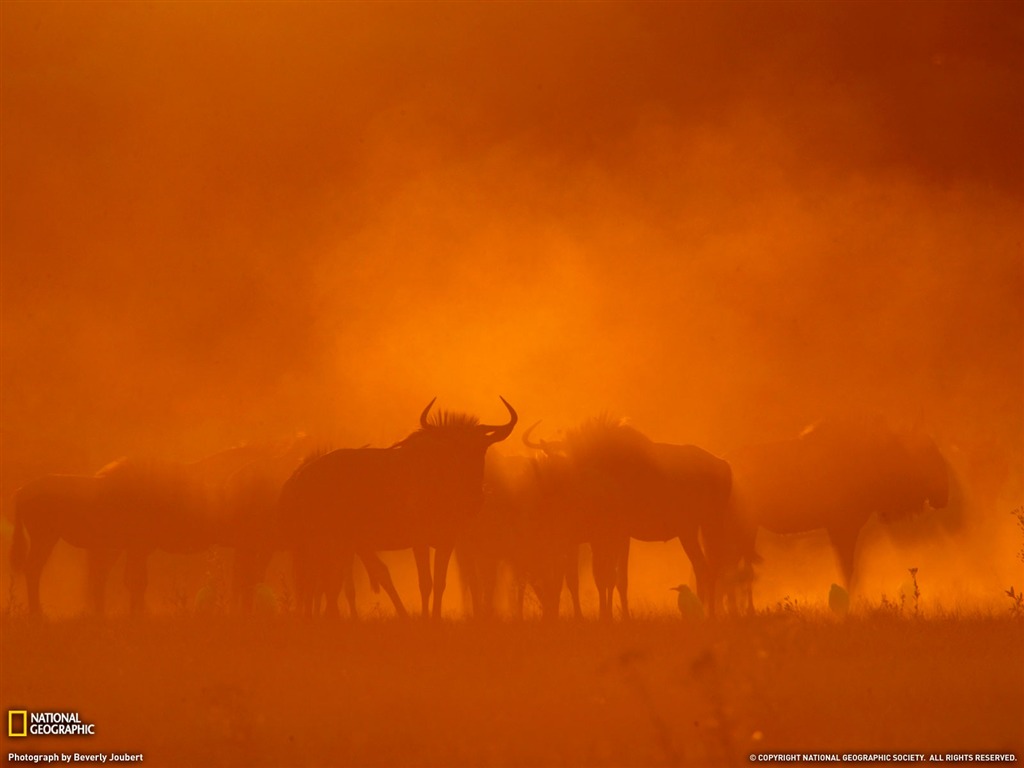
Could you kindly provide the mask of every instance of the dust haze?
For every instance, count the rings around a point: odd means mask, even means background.
[[[1018,3],[1,3],[0,8],[0,143],[2,350],[0,493],[1,706],[11,711],[70,710],[96,726],[96,738],[10,738],[10,751],[140,752],[151,765],[741,765],[756,753],[859,751],[1024,754],[1024,597],[1024,519],[1024,144],[1024,6]],[[720,458],[749,445],[791,440],[822,418],[934,439],[946,505],[938,511],[862,527],[852,605],[826,534],[759,535],[753,614],[699,619],[701,583],[678,542],[631,544],[629,619],[599,620],[593,545],[576,549],[583,618],[543,619],[538,597],[517,622],[508,562],[493,622],[468,609],[467,579],[453,566],[441,620],[399,619],[359,567],[354,574],[362,621],[298,618],[289,558],[277,552],[246,613],[227,605],[233,560],[225,547],[184,555],[157,551],[133,566],[131,545],[189,536],[175,516],[185,497],[204,510],[196,467],[271,446],[388,447],[410,434],[432,397],[437,408],[516,428],[508,440],[470,455],[537,472],[520,437],[538,419],[536,438],[556,442],[596,415],[651,444],[693,444]],[[414,483],[423,518],[445,505],[454,486],[474,501],[482,483],[461,468],[438,483],[423,461],[346,470],[345,483],[371,501]],[[59,543],[35,591],[16,569],[15,491],[36,510],[29,560],[49,532],[71,541],[61,510],[117,512],[115,517],[75,517],[81,548]],[[219,478],[270,520],[296,457],[276,451]],[[169,466],[174,514],[136,509],[157,495],[143,480],[131,504],[105,501],[111,471]],[[327,482],[299,497],[323,502],[302,543],[323,548],[320,587],[336,575],[332,546],[343,537]],[[381,554],[406,605],[416,606],[417,574],[408,550]],[[121,540],[129,550],[108,582],[87,578],[88,565]],[[242,527],[240,552],[280,533],[270,524]],[[635,481],[656,506],[678,487],[645,482]],[[570,456],[572,489],[589,467]],[[451,419],[466,435],[495,429]],[[87,616],[97,595],[107,615]],[[205,529],[184,544],[214,540]]]
[[[654,439],[701,445],[720,455],[740,444],[789,436],[823,415],[862,412],[931,432],[958,466],[967,491],[983,498],[974,521],[977,547],[1012,564],[1016,541],[1010,509],[1020,504],[1022,451],[1022,15],[1010,4],[575,5],[5,4],[3,12],[3,501],[26,480],[48,472],[90,473],[117,456],[141,454],[191,460],[231,445],[306,431],[335,446],[387,445],[407,434],[428,399],[499,421],[503,394],[529,422],[564,430],[601,411],[625,416]],[[948,549],[968,571],[972,561],[956,545]]]

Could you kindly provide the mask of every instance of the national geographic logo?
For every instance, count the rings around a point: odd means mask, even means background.
[[[26,710],[9,710],[8,715],[8,736],[12,738],[15,737],[24,737],[28,735],[28,714]]]
[[[8,736],[12,738],[32,736],[76,736],[95,735],[95,725],[91,723],[83,723],[77,712],[30,712],[26,710],[8,710]]]

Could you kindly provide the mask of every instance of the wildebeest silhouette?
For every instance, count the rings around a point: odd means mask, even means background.
[[[826,420],[809,427],[798,438],[745,447],[728,455],[734,471],[734,490],[731,516],[734,522],[731,532],[741,538],[730,548],[733,553],[752,552],[758,527],[780,534],[792,534],[825,529],[835,551],[846,588],[853,589],[855,577],[855,558],[860,531],[873,513],[885,524],[924,511],[926,504],[939,510],[948,504],[950,483],[946,462],[933,439],[919,432],[894,432],[876,420],[858,421]]]
[[[266,444],[236,447],[190,464],[154,460],[122,459],[111,463],[92,476],[50,475],[31,481],[14,493],[15,529],[11,555],[12,568],[25,571],[29,612],[41,613],[39,586],[42,572],[58,540],[89,551],[89,589],[93,609],[102,614],[106,577],[112,562],[122,552],[128,553],[124,579],[129,591],[131,612],[143,611],[149,554],[156,550],[179,553],[200,551],[216,544],[227,543],[230,522],[224,504],[223,483],[229,474],[270,450]]]
[[[257,583],[265,575],[274,553],[287,549],[291,540],[279,511],[284,483],[309,464],[327,454],[328,450],[318,447],[311,452],[303,452],[312,442],[304,435],[300,435],[284,453],[247,465],[229,478],[226,492],[231,518],[239,524],[232,527],[236,552],[236,565],[233,588],[236,609],[249,612]],[[367,572],[371,589],[376,594],[383,588],[390,597],[398,615],[403,618],[408,615],[395,588],[388,568],[372,549],[342,553],[336,563],[325,564],[333,575],[329,582],[332,588],[343,589],[352,617],[357,616],[353,555],[358,555]],[[313,589],[300,591],[300,609],[308,615],[318,615],[322,612],[330,616],[340,616],[337,591],[327,592],[325,582]],[[422,556],[429,564],[429,547]],[[417,564],[422,555],[417,548]],[[430,590],[428,573],[427,596]]]
[[[516,547],[515,537],[524,482],[530,469],[530,461],[527,457],[501,455],[492,450],[485,456],[484,491],[480,514],[470,521],[457,544],[454,555],[457,561],[466,604],[471,605],[473,618],[490,618],[494,616],[502,567],[509,563],[510,554]]]
[[[264,577],[274,552],[281,546],[276,530],[277,520],[277,503],[284,483],[309,456],[315,454],[315,440],[306,433],[300,433],[280,444],[278,450],[266,452],[232,472],[224,483],[224,500],[228,521],[228,542],[235,552],[232,585],[232,601],[236,609],[247,611],[251,608],[256,586]]]
[[[568,589],[575,619],[582,618],[579,591],[579,547],[590,540],[585,512],[580,504],[574,503],[572,466],[566,455],[564,441],[531,439],[532,432],[538,425],[538,421],[523,434],[523,444],[535,451],[531,467],[529,492],[523,505],[521,543],[517,566],[523,573],[522,583],[531,585],[540,601],[543,617],[557,617],[563,584]]]
[[[565,461],[563,456],[541,454],[535,457],[498,455],[491,451],[487,457],[485,472],[485,497],[481,514],[471,525],[456,550],[461,574],[468,583],[475,616],[490,617],[502,565],[512,574],[515,593],[512,610],[522,619],[526,589],[531,588],[539,599],[543,618],[557,618],[563,583],[568,585],[576,617],[580,617],[578,569],[578,549],[584,539],[581,521],[572,519],[572,506],[559,503],[557,464]]]
[[[644,541],[668,541],[678,537],[695,570],[700,598],[712,606],[716,563],[708,560],[700,542],[700,531],[718,526],[726,513],[731,487],[731,472],[728,463],[696,446],[657,443],[624,422],[601,415],[568,432],[562,446],[566,460],[561,502],[575,507],[573,514],[581,514],[593,554],[593,568],[602,619],[612,617],[612,592],[618,589],[623,616],[628,618],[628,558],[631,537]]]
[[[335,563],[323,563],[325,577],[297,568],[297,576],[304,581],[299,582],[299,608],[305,616],[318,616],[322,613],[329,617],[339,617],[340,613],[338,604],[339,592],[343,589],[351,617],[358,618],[354,574],[354,560],[357,555],[367,571],[371,590],[378,594],[382,588],[391,600],[397,614],[401,619],[409,616],[394,585],[388,568],[375,551],[369,550],[343,552]],[[429,547],[423,556],[429,565]],[[417,565],[421,556],[417,553]]]
[[[501,397],[511,419],[505,425],[481,425],[475,417],[444,412],[430,419],[433,399],[420,414],[420,428],[390,448],[339,449],[305,463],[283,486],[279,506],[280,528],[293,552],[296,586],[304,610],[310,612],[315,595],[338,595],[354,555],[379,551],[407,549],[418,550],[418,561],[427,547],[435,548],[432,615],[439,618],[452,549],[472,518],[478,514],[482,505],[484,462],[487,447],[509,437],[519,417],[511,405]]]

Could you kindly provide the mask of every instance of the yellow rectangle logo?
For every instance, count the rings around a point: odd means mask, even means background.
[[[8,715],[8,737],[26,737],[28,734],[28,714],[26,710],[9,710]]]

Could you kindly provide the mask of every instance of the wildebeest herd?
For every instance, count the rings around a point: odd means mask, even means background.
[[[157,550],[180,554],[221,546],[234,550],[234,609],[245,612],[274,552],[290,551],[298,607],[305,615],[336,614],[342,591],[355,615],[354,561],[362,560],[374,588],[384,588],[400,616],[407,613],[379,551],[412,550],[416,562],[423,614],[440,615],[450,559],[457,556],[476,616],[490,616],[500,567],[516,575],[521,613],[523,590],[533,589],[545,618],[557,617],[564,585],[579,618],[579,554],[581,545],[590,545],[601,618],[613,617],[613,594],[618,591],[621,616],[628,617],[628,560],[631,541],[680,541],[693,567],[698,595],[709,614],[728,603],[734,610],[751,610],[750,585],[759,557],[755,548],[758,528],[788,534],[824,528],[833,544],[847,587],[855,580],[854,557],[860,530],[873,513],[884,522],[948,504],[949,478],[946,463],[935,443],[923,434],[896,432],[875,421],[818,423],[794,439],[747,447],[720,458],[696,446],[656,443],[625,422],[602,416],[586,421],[556,441],[533,438],[537,423],[522,438],[532,457],[488,454],[489,446],[508,439],[519,421],[515,409],[502,398],[509,420],[492,426],[464,414],[422,410],[418,429],[390,447],[314,451],[307,437],[233,448],[192,464],[120,459],[91,476],[47,475],[17,490],[11,566],[25,575],[30,613],[40,614],[40,577],[58,539],[89,552],[89,586],[95,610],[102,612],[106,576],[116,557],[126,554],[125,578],[132,612],[143,611],[148,557]]]

